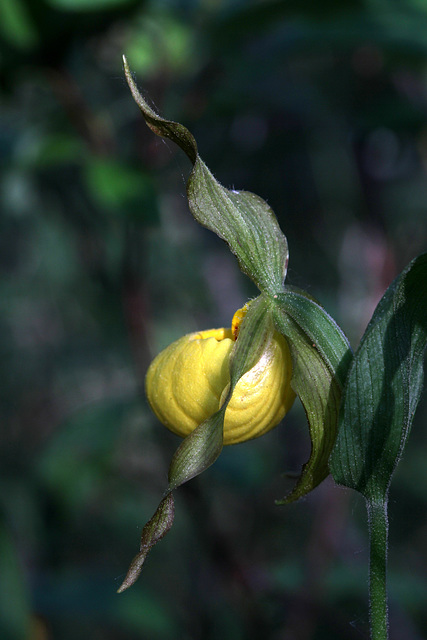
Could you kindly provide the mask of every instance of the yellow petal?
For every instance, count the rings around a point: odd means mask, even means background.
[[[230,381],[229,360],[234,343],[232,330],[221,328],[189,334],[174,342],[157,356],[149,367],[146,378],[146,391],[149,402],[158,419],[173,432],[184,437],[219,409],[226,396]],[[292,370],[290,353],[286,341],[279,333],[275,333],[270,345],[256,365],[239,380],[225,413],[224,430],[224,444],[233,444],[260,436],[278,424],[293,404],[295,395],[290,386]]]

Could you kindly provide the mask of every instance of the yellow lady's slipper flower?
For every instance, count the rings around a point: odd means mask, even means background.
[[[153,411],[161,422],[173,432],[183,437],[189,435],[195,428],[219,409],[226,398],[230,383],[229,358],[238,334],[238,329],[247,309],[247,305],[242,309],[238,310],[233,318],[232,329],[221,328],[188,334],[171,344],[158,355],[149,367],[146,378],[146,394]],[[285,339],[279,333],[275,332],[270,344],[256,365],[239,379],[225,413],[224,426],[224,444],[234,444],[263,435],[277,425],[292,406],[295,396],[290,384],[292,372],[291,356]]]

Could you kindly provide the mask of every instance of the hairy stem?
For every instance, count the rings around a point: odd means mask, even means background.
[[[368,520],[370,541],[370,577],[369,588],[370,610],[371,640],[388,640],[388,610],[386,584],[386,576],[388,533],[387,499],[376,501],[377,500],[367,499]]]

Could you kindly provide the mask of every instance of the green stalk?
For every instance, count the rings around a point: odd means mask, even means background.
[[[371,640],[388,640],[388,611],[386,581],[387,552],[388,542],[388,528],[387,499],[376,501],[377,500],[367,499],[368,522],[370,541],[370,577],[369,588],[370,610]]]

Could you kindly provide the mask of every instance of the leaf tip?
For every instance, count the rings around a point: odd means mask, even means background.
[[[165,536],[172,526],[174,518],[174,502],[172,493],[168,491],[160,503],[155,513],[150,520],[144,527],[142,532],[141,539],[140,550],[137,555],[133,558],[125,578],[116,593],[121,593],[127,589],[135,583],[139,576],[146,558],[151,548]]]
[[[125,578],[117,591],[117,595],[118,594],[122,593],[134,584],[141,573],[142,567],[146,558],[149,548],[145,548],[140,551],[134,558],[132,561]]]

